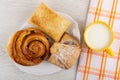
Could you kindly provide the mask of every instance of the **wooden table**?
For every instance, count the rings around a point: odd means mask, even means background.
[[[55,10],[58,11],[66,13],[73,17],[79,24],[79,26],[82,34],[83,30],[84,25],[85,27],[85,23],[87,12],[89,1],[90,0],[0,0],[0,80],[75,80],[76,74],[76,65],[70,69],[68,70],[63,70],[59,72],[49,75],[42,76],[38,76],[25,73],[18,69],[10,60],[7,54],[6,48],[7,42],[12,33],[13,33],[18,30],[21,26],[29,17],[33,12],[37,6],[38,6],[41,1],[45,2],[49,6]]]

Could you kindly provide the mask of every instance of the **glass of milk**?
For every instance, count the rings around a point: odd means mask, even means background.
[[[109,55],[114,56],[114,53],[110,47],[114,39],[114,34],[112,29],[109,25],[102,21],[97,21],[95,22],[94,22],[88,25],[85,30],[84,34],[84,38],[85,42],[89,48],[95,51],[106,51]]]

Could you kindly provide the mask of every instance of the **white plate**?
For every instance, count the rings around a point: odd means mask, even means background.
[[[51,74],[57,72],[61,70],[62,69],[46,61],[43,61],[43,62],[37,65],[33,66],[23,66],[19,64],[15,63],[16,66],[24,72],[36,75],[46,75]],[[67,32],[75,37],[80,41],[80,33],[79,29],[78,24],[73,18],[68,15],[64,13],[58,12],[58,14],[59,14],[66,18],[67,19],[69,19],[72,23],[71,27],[67,30]],[[29,21],[26,21],[21,28],[21,29],[26,28],[32,26],[33,27],[35,27],[27,22]]]

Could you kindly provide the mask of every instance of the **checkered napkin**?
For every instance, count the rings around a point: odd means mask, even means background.
[[[104,52],[95,52],[90,49],[86,46],[84,42],[83,41],[82,48],[82,49],[79,62],[77,73],[76,80],[120,80],[120,0],[90,0],[90,6],[88,12],[87,22],[86,25],[87,25],[92,22],[100,20],[105,22],[109,24],[112,28],[114,32],[115,38],[115,39],[111,47],[113,50],[115,54],[114,58],[108,55]]]

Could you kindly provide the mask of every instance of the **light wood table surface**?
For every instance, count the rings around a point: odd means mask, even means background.
[[[37,6],[38,6],[41,1],[45,2],[49,6],[55,10],[58,11],[66,13],[74,18],[79,24],[80,30],[82,34],[83,30],[84,25],[85,27],[85,22],[88,8],[89,0],[0,0],[0,80],[75,80],[76,74],[76,65],[70,69],[68,70],[63,70],[53,74],[43,76],[39,76],[28,74],[23,72],[14,65],[10,60],[7,54],[6,47],[9,37],[16,31],[20,28],[22,24],[26,21],[33,12]]]

